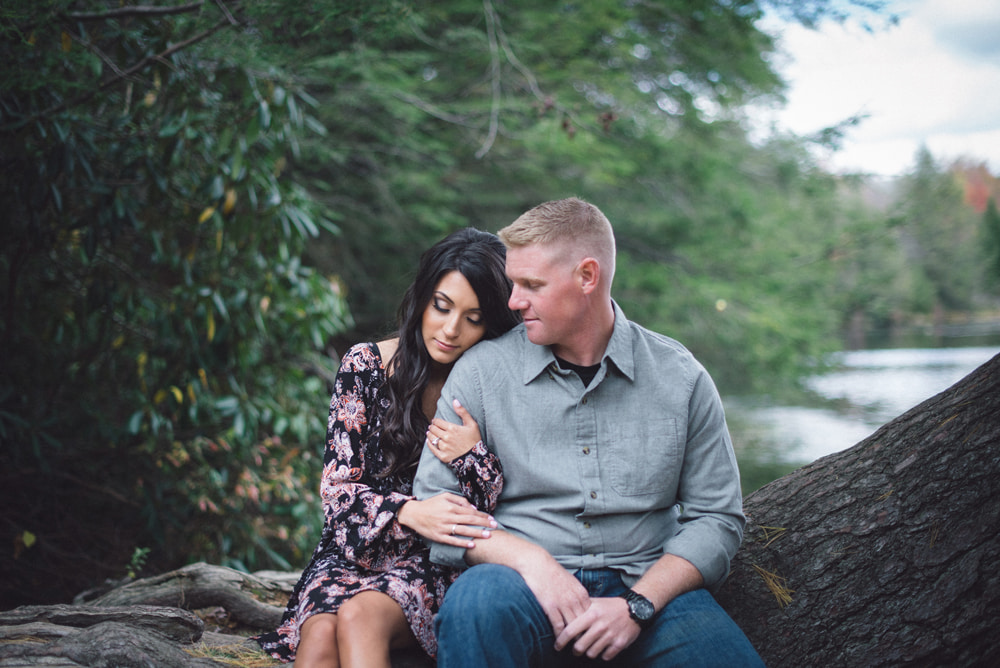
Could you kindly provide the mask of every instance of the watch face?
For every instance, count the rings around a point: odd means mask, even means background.
[[[650,620],[656,611],[652,603],[644,597],[638,597],[630,601],[629,601],[631,613],[638,619],[645,621]]]

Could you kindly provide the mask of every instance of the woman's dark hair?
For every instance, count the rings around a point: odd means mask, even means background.
[[[505,273],[505,246],[495,235],[472,228],[465,228],[449,235],[422,254],[415,279],[406,292],[397,311],[399,344],[387,366],[391,372],[383,387],[384,397],[388,400],[382,413],[380,443],[384,468],[377,476],[388,477],[416,466],[428,423],[422,409],[423,393],[429,382],[432,361],[423,338],[422,327],[424,311],[433,298],[434,291],[441,279],[451,271],[458,271],[466,278],[477,296],[485,325],[484,339],[496,338],[520,322],[520,315],[507,307],[512,284]]]

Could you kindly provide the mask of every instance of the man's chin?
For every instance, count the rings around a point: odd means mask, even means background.
[[[547,345],[550,343],[541,331],[533,331],[529,326],[526,330],[528,340],[533,344],[542,346]]]

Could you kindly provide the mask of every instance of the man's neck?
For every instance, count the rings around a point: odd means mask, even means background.
[[[569,342],[552,344],[550,347],[554,355],[571,363],[585,367],[600,363],[613,333],[615,316],[614,309],[609,298],[606,304],[606,308],[600,309],[601,312],[590,314],[585,321],[585,325],[580,327],[576,336]]]

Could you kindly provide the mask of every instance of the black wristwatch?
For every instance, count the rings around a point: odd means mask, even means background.
[[[637,622],[640,628],[644,629],[649,626],[656,611],[654,606],[650,600],[631,589],[628,589],[619,596],[627,601],[629,608],[630,617]]]

